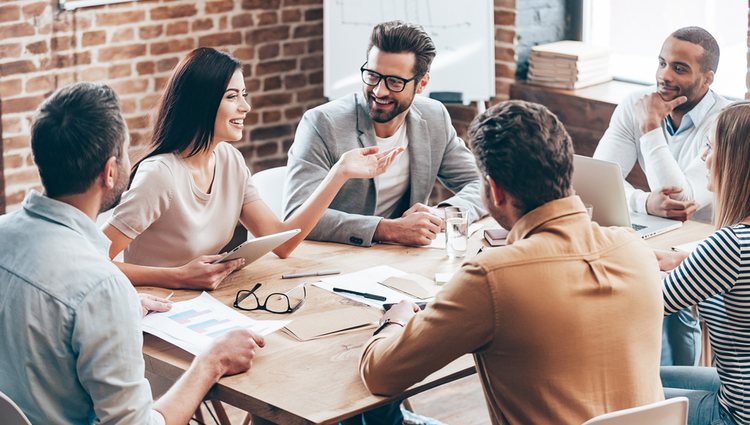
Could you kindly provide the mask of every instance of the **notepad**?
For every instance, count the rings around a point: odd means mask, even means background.
[[[290,323],[286,325],[285,330],[295,338],[301,341],[306,341],[323,337],[337,334],[348,331],[356,330],[375,325],[381,316],[381,312],[373,309],[361,307],[348,307],[309,315],[294,320]]]
[[[672,246],[672,250],[680,252],[684,252],[689,253],[695,250],[700,243],[703,242],[703,239],[700,240],[686,243],[678,245]]]

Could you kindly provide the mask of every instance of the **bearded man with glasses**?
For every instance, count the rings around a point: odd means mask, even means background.
[[[407,148],[385,173],[373,179],[352,180],[346,183],[307,239],[369,246],[378,241],[410,245],[429,245],[443,226],[443,206],[456,206],[467,210],[471,222],[486,214],[479,191],[480,187],[476,165],[464,142],[458,137],[445,107],[439,102],[417,94],[422,93],[429,81],[430,65],[436,53],[434,43],[421,26],[399,21],[379,23],[372,32],[365,62],[360,69],[364,92],[349,95],[307,111],[299,124],[294,143],[289,151],[283,215],[289,216],[310,196],[342,153],[354,147],[377,146],[382,150],[399,146]],[[455,194],[435,207],[426,206],[436,178]]]

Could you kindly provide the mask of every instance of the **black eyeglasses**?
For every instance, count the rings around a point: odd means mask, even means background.
[[[284,293],[272,293],[267,296],[262,303],[260,301],[255,292],[263,285],[257,282],[251,290],[241,290],[237,292],[234,303],[234,307],[245,311],[264,310],[272,313],[279,314],[291,313],[299,309],[304,303],[306,296],[306,289],[305,284],[299,285]]]
[[[365,68],[366,62],[360,68],[362,80],[364,83],[370,86],[377,86],[382,79],[384,79],[388,90],[394,92],[399,92],[403,91],[409,82],[418,79],[418,74],[408,80],[398,76],[384,75],[379,73]]]

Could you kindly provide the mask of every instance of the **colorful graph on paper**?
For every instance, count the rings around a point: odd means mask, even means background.
[[[210,345],[213,339],[233,330],[244,328],[249,329],[260,335],[267,335],[285,326],[289,321],[272,320],[266,321],[253,320],[234,310],[218,301],[207,293],[203,292],[200,296],[187,301],[175,302],[169,312],[150,314],[143,319],[143,330],[194,354],[198,354]]]

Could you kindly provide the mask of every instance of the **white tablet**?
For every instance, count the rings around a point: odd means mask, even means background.
[[[251,263],[298,234],[300,229],[291,230],[265,236],[249,240],[243,243],[227,253],[213,263],[219,263],[241,258],[245,258],[245,266]]]

